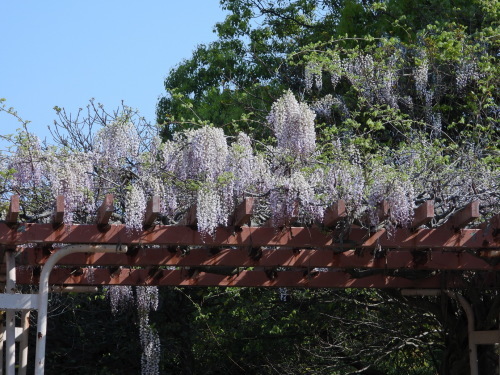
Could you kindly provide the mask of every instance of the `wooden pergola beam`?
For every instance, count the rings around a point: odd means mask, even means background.
[[[232,246],[249,248],[262,246],[267,247],[311,248],[336,250],[358,248],[373,249],[378,247],[393,249],[425,249],[429,248],[462,250],[475,249],[495,249],[500,247],[500,238],[494,237],[491,232],[480,229],[463,229],[457,232],[444,228],[411,230],[399,228],[390,236],[383,229],[373,234],[366,229],[353,228],[343,237],[339,239],[339,233],[326,233],[316,228],[304,227],[285,228],[281,230],[264,227],[244,227],[235,232],[233,227],[217,227],[214,237],[203,236],[190,226],[175,226],[159,225],[146,231],[130,231],[123,225],[113,225],[105,232],[101,231],[97,225],[68,225],[55,228],[50,224],[24,224],[16,230],[4,223],[0,223],[0,244],[15,246],[29,243],[106,244],[141,244],[222,247]]]
[[[461,270],[500,271],[500,264],[490,263],[486,260],[467,252],[444,252],[439,250],[415,252],[404,250],[390,250],[382,257],[376,257],[368,251],[362,253],[352,250],[336,253],[330,250],[305,249],[301,250],[283,249],[261,249],[261,256],[257,259],[250,257],[246,249],[222,249],[214,254],[211,249],[203,248],[192,249],[186,253],[165,248],[141,248],[134,252],[134,256],[123,254],[89,253],[77,253],[65,257],[57,264],[68,266],[106,266],[111,267],[122,266],[136,267],[159,266],[194,267],[198,266],[211,267],[279,267],[352,269],[359,268],[364,269]],[[20,251],[17,257],[19,266],[39,266],[45,264],[51,254],[40,248],[28,248]]]
[[[231,216],[229,220],[229,225],[240,227],[246,224],[250,224],[250,219],[253,213],[254,202],[254,198],[250,197],[251,198],[245,198],[236,208],[234,212]]]
[[[104,199],[100,207],[98,208],[96,218],[96,224],[99,226],[104,226],[108,225],[111,216],[114,211],[114,207],[113,203],[114,199],[114,195],[112,194],[106,194]]]
[[[417,228],[430,222],[434,217],[434,200],[428,200],[423,203],[418,207],[414,211],[414,218],[411,225],[412,228]]]
[[[449,225],[453,229],[458,230],[456,229],[464,228],[467,224],[476,219],[480,217],[479,208],[479,201],[475,200],[466,205],[463,209],[453,214],[449,221]]]
[[[500,259],[499,213],[476,229],[463,229],[467,224],[479,217],[479,201],[474,201],[452,216],[447,224],[433,229],[421,228],[434,217],[434,201],[427,201],[417,208],[410,229],[397,228],[390,232],[352,226],[346,231],[334,228],[347,214],[344,201],[340,200],[326,210],[323,225],[334,230],[327,232],[316,227],[291,227],[277,228],[248,226],[255,200],[248,198],[236,208],[230,220],[231,226],[217,228],[213,237],[200,234],[196,229],[196,206],[191,207],[182,221],[183,225],[153,225],[160,214],[160,198],[154,195],[148,203],[143,222],[144,230],[130,230],[124,225],[108,225],[113,209],[113,195],[108,194],[97,211],[96,224],[63,225],[65,212],[64,196],[57,196],[51,224],[17,223],[19,212],[19,196],[12,196],[6,220],[0,223],[0,247],[18,248],[17,264],[25,266],[17,269],[19,284],[37,284],[35,268],[44,265],[50,256],[47,250],[54,243],[77,244],[127,244],[131,250],[126,254],[77,253],[64,257],[52,274],[51,283],[59,285],[148,285],[215,286],[379,288],[463,288],[462,271],[483,272],[481,287],[498,287],[497,275],[500,270]],[[388,201],[382,201],[376,210],[381,220],[390,214]],[[290,223],[297,220],[299,206],[297,201]],[[400,276],[407,274],[414,276],[411,280]],[[78,267],[79,272],[73,272],[72,267]]]
[[[20,210],[19,199],[19,195],[12,195],[10,198],[10,202],[9,209],[6,215],[5,221],[6,223],[11,225],[17,223],[19,215]]]
[[[195,227],[197,226],[197,209],[196,204],[190,207],[180,222],[181,227],[182,226],[186,226]]]
[[[388,218],[390,213],[389,210],[389,201],[384,199],[377,205],[377,215],[380,221],[382,221]]]
[[[53,270],[49,279],[50,284],[63,286],[70,285],[147,285],[170,286],[196,286],[205,287],[210,286],[233,287],[288,287],[311,288],[412,288],[427,289],[444,288],[448,289],[465,287],[459,275],[437,275],[426,278],[413,280],[400,277],[377,274],[360,278],[353,278],[349,273],[340,271],[307,273],[303,271],[276,271],[272,273],[273,277],[269,277],[270,273],[264,270],[242,271],[231,276],[202,272],[192,272],[192,270],[144,269],[123,269],[116,271],[111,275],[108,269],[82,269],[82,272],[74,273],[71,269],[59,268]],[[22,285],[29,285],[37,282],[38,276],[33,274],[30,269],[17,269],[17,284]],[[489,278],[481,281],[484,288],[495,287],[496,280]]]
[[[157,218],[160,214],[160,197],[155,195],[148,201],[144,218],[143,223],[143,227],[147,228],[151,227],[156,220]]]
[[[487,221],[482,223],[476,228],[481,229],[488,231],[490,231],[496,235],[500,235],[500,214],[496,214]]]
[[[346,206],[345,205],[345,201],[341,199],[325,210],[323,221],[323,225],[326,227],[331,228],[335,227],[338,222],[347,216]]]
[[[65,200],[63,195],[57,195],[54,210],[52,216],[52,225],[55,227],[59,226],[64,222],[65,208]]]

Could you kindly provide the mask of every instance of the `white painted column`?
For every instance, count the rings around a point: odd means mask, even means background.
[[[471,306],[467,300],[460,294],[445,290],[433,289],[403,289],[401,291],[402,295],[409,296],[436,296],[443,292],[450,297],[456,299],[465,311],[467,319],[468,329],[469,362],[470,364],[470,375],[478,375],[479,373],[478,367],[477,346],[479,342],[477,338],[479,335],[486,336],[483,341],[480,342],[483,344],[492,344],[496,341],[494,337],[498,336],[500,331],[475,331],[475,317]]]
[[[6,313],[6,375],[15,375],[15,310],[7,308]],[[6,294],[14,294],[16,286],[15,255],[15,251],[5,251],[6,269]]]
[[[111,253],[116,252],[123,253],[127,251],[127,246],[115,245],[68,245],[51,255],[43,267],[40,277],[38,299],[37,342],[35,360],[35,375],[44,375],[45,353],[46,343],[47,321],[48,296],[49,290],[49,277],[53,268],[60,259],[67,255],[80,252],[105,253]]]
[[[2,324],[0,324],[0,358],[2,359],[0,362],[0,375],[3,375],[4,371],[3,372],[4,367],[4,363],[3,359],[4,355],[3,353],[4,349],[5,333],[5,327],[2,322]]]
[[[28,359],[28,342],[29,326],[30,310],[23,310],[22,312],[21,325],[22,331],[20,339],[19,358],[19,364],[18,375],[26,375],[27,371]]]
[[[470,364],[470,375],[479,375],[478,365],[477,348],[477,344],[474,339],[475,327],[475,316],[471,306],[467,300],[461,295],[457,293],[446,293],[455,297],[465,311],[467,317],[468,329],[469,360]]]

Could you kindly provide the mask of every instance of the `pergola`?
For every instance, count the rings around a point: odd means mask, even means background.
[[[50,274],[49,284],[55,286],[144,285],[248,287],[331,288],[386,288],[413,289],[413,293],[422,294],[456,290],[467,286],[464,276],[473,271],[480,276],[477,288],[499,288],[500,214],[471,229],[470,223],[480,218],[479,201],[473,201],[450,217],[444,225],[433,227],[429,224],[434,218],[434,202],[428,200],[415,209],[413,222],[410,228],[396,228],[392,231],[343,225],[347,214],[344,201],[340,200],[326,210],[323,221],[311,226],[294,226],[294,219],[286,227],[250,226],[254,200],[249,197],[236,209],[229,220],[230,226],[217,228],[215,236],[201,235],[196,229],[196,206],[190,209],[179,225],[157,225],[160,212],[159,196],[151,198],[144,215],[143,230],[130,230],[123,225],[109,223],[114,209],[112,195],[107,195],[92,224],[64,224],[64,197],[57,197],[51,223],[19,223],[19,196],[12,196],[9,211],[0,226],[0,243],[5,253],[7,271],[2,276],[7,285],[7,294],[16,293],[16,285],[38,285],[42,268],[62,245],[87,245],[95,247],[86,251],[80,249],[61,258]],[[471,373],[476,375],[473,345],[500,342],[500,331],[476,333],[473,326],[469,331],[469,344],[471,348]],[[0,307],[9,311],[39,309],[40,303],[25,303],[22,308],[3,302]],[[381,221],[388,216],[388,205],[383,201],[377,210]],[[99,245],[113,246],[126,252],[99,252]],[[458,298],[471,322],[475,318],[469,314],[465,300]],[[14,374],[13,367],[7,354],[7,374]],[[24,373],[22,363],[18,374]]]

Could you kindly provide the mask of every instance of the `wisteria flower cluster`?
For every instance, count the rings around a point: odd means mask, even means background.
[[[198,230],[203,236],[213,236],[218,226],[225,226],[238,203],[247,197],[254,197],[257,203],[254,223],[261,224],[267,221],[276,227],[287,225],[320,222],[326,209],[340,199],[345,201],[349,218],[367,226],[378,225],[375,209],[384,200],[389,203],[389,217],[381,224],[393,227],[410,225],[415,202],[424,198],[439,200],[444,220],[451,207],[457,209],[474,198],[484,202],[484,213],[498,211],[498,171],[481,163],[477,148],[471,151],[457,149],[453,157],[442,155],[443,151],[428,139],[418,135],[399,153],[387,153],[375,160],[368,155],[362,155],[354,144],[336,139],[327,144],[316,145],[315,112],[305,103],[300,103],[289,90],[273,105],[267,120],[276,137],[276,146],[258,144],[243,132],[234,138],[226,137],[221,129],[205,126],[177,134],[173,141],[162,142],[157,138],[151,139],[146,152],[138,149],[138,132],[127,122],[119,121],[100,129],[90,152],[79,152],[53,148],[43,149],[32,136],[21,137],[25,142],[2,164],[4,169],[16,171],[5,191],[20,193],[27,220],[42,222],[49,220],[55,195],[64,195],[66,212],[65,223],[91,223],[105,194],[114,193],[116,210],[111,220],[124,223],[131,230],[141,230],[148,199],[160,196],[161,224],[176,224],[195,205]],[[350,68],[361,72],[375,69],[368,58],[364,57]],[[431,112],[439,132],[439,114]],[[324,101],[334,102],[336,98],[328,97]],[[105,143],[109,149],[101,156]]]
[[[158,287],[154,286],[136,286],[135,302],[139,318],[139,336],[142,349],[141,360],[141,375],[159,375],[159,366],[161,351],[160,339],[157,331],[150,325],[149,318],[149,312],[158,310]],[[132,286],[117,285],[107,287],[107,296],[110,302],[113,315],[117,314],[123,309],[129,308],[134,302],[134,296]]]
[[[313,62],[311,62],[306,65],[305,72],[305,84],[306,90],[311,91],[314,86],[320,91],[322,87],[322,70],[320,64]]]
[[[354,112],[360,108],[342,108],[342,103],[346,102],[355,103],[362,108],[385,106],[395,111],[402,111],[406,114],[425,123],[435,139],[441,136],[445,117],[441,111],[447,110],[440,101],[449,94],[465,94],[466,87],[474,87],[480,84],[481,79],[485,77],[485,72],[481,72],[479,52],[464,52],[463,58],[451,60],[444,63],[435,61],[432,55],[432,50],[423,45],[409,50],[401,44],[392,45],[390,41],[386,41],[385,50],[379,47],[377,53],[361,53],[357,50],[327,49],[321,58],[317,51],[306,57],[304,81],[305,92],[312,95],[313,101],[311,107],[320,117],[328,118],[333,110],[341,113],[344,119],[349,112]],[[317,93],[311,93],[314,86],[319,92],[323,86],[323,76],[330,76],[333,89],[338,95],[329,94],[319,99]],[[356,101],[352,101],[352,94],[356,95]],[[490,104],[486,104],[483,108],[491,108]],[[339,87],[340,82],[344,83]]]
[[[142,350],[141,361],[141,375],[155,375],[159,374],[160,351],[160,341],[158,333],[149,323],[149,312],[154,311],[158,309],[158,288],[154,286],[138,286],[136,289],[136,303],[139,316],[139,333]]]
[[[42,152],[39,139],[35,135],[25,133],[20,135],[20,145],[17,149],[15,154],[11,161],[10,167],[15,170],[13,185],[18,188],[28,187],[29,188],[31,184],[37,185],[41,182],[43,173]]]
[[[296,157],[300,157],[305,158],[310,157],[315,150],[316,135],[315,130],[315,114],[306,103],[299,103],[291,91],[287,91],[280,99],[273,104],[271,111],[267,119],[269,123],[272,127],[276,136],[278,147],[289,152]]]
[[[97,164],[104,165],[108,165],[114,168],[119,168],[124,162],[133,160],[138,157],[139,147],[139,136],[135,128],[134,124],[129,121],[125,118],[119,118],[106,126],[98,132],[94,142],[94,156]]]
[[[131,286],[121,285],[111,285],[106,289],[106,294],[111,306],[111,310],[114,315],[118,314],[122,309],[127,309],[132,303],[133,305],[134,297],[133,290]]]
[[[53,196],[64,195],[65,211],[64,221],[69,224],[75,220],[74,216],[78,211],[89,212],[94,211],[95,203],[92,192],[94,191],[94,181],[92,177],[93,169],[93,164],[89,155],[82,153],[74,153],[66,155],[51,155],[47,156],[46,171],[46,176],[52,191]]]
[[[125,202],[126,206],[125,215],[125,222],[129,228],[138,230],[142,229],[142,224],[147,203],[146,197],[143,190],[140,186],[136,185],[132,185],[127,193]]]
[[[340,96],[333,96],[330,94],[328,94],[316,100],[310,104],[310,108],[320,117],[325,118],[329,118],[332,114],[332,110],[335,109],[341,114],[342,119],[348,118],[350,114],[348,108],[343,100]]]

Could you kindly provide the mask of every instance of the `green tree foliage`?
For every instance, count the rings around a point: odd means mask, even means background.
[[[357,144],[366,158],[383,158],[392,152],[402,152],[423,133],[430,138],[434,151],[439,149],[433,169],[453,168],[453,163],[447,156],[452,149],[464,147],[494,168],[499,166],[499,68],[498,59],[500,2],[484,0],[415,0],[360,1],[354,0],[222,0],[221,4],[230,14],[215,27],[219,40],[209,45],[198,46],[192,57],[173,68],[165,81],[166,95],[157,103],[158,122],[165,124],[165,137],[170,138],[176,131],[206,122],[223,128],[229,136],[243,129],[265,140],[269,133],[267,117],[272,104],[287,89],[316,109],[317,133],[321,139]],[[224,362],[224,373],[238,373],[240,365],[247,372],[263,373],[468,374],[466,320],[460,306],[447,296],[426,299],[404,298],[393,292],[372,292],[296,291],[289,302],[280,302],[268,291],[248,290],[223,293],[241,296],[220,301],[222,318],[212,312],[211,302],[217,300],[217,290],[191,297],[198,310],[196,322],[203,321],[223,354],[197,347],[211,361],[209,353],[215,355],[211,369]],[[473,305],[482,329],[492,329],[496,323],[498,295],[471,288],[465,294]],[[480,359],[485,373],[492,371],[492,350],[485,350]],[[264,349],[265,343],[286,348],[286,354],[280,359]],[[400,352],[392,351],[400,342]],[[483,276],[470,275],[472,281]],[[249,363],[237,359],[253,358]],[[325,151],[326,159],[333,156]]]
[[[167,124],[165,134],[169,137],[175,130],[191,126],[203,120],[224,127],[227,134],[234,134],[243,129],[259,136],[268,135],[261,125],[272,102],[287,88],[300,89],[301,68],[293,67],[286,63],[286,57],[299,47],[317,40],[309,37],[316,17],[316,1],[281,2],[275,6],[272,2],[240,1],[221,1],[223,8],[230,12],[226,19],[214,27],[220,39],[208,46],[202,45],[195,50],[192,58],[184,61],[170,72],[165,81],[167,95],[159,100],[157,113],[159,122]]]
[[[219,37],[215,43],[198,47],[191,58],[172,69],[164,83],[168,94],[159,100],[157,113],[159,122],[165,124],[165,134],[168,138],[176,130],[206,122],[225,128],[226,134],[234,135],[241,129],[260,137],[268,135],[265,118],[271,105],[286,88],[311,103],[330,94],[335,98],[340,98],[349,116],[338,113],[331,119],[319,118],[329,131],[342,129],[359,134],[368,134],[380,143],[393,138],[394,134],[414,128],[432,130],[432,116],[454,140],[466,129],[468,137],[479,128],[476,138],[487,137],[490,141],[498,137],[498,66],[496,52],[498,48],[498,1],[360,1],[350,0],[325,1],[313,0],[291,1],[225,0],[220,3],[230,13],[215,29]],[[398,93],[395,104],[389,106],[382,102],[368,103],[359,85],[369,83],[353,77],[361,72],[344,74],[338,85],[329,84],[328,70],[334,69],[337,62],[344,63],[358,56],[371,56],[378,73],[372,77],[363,77],[375,88],[389,82]],[[307,90],[307,66],[315,68],[324,82],[320,90]],[[414,72],[426,68],[424,87],[415,87]],[[395,75],[389,79],[384,71]]]
[[[498,94],[499,2],[483,0],[466,1],[408,0],[366,1],[344,0],[222,0],[221,4],[230,14],[215,27],[219,39],[212,44],[198,46],[191,58],[182,62],[170,72],[165,82],[166,94],[158,103],[157,114],[166,138],[181,130],[209,123],[223,128],[227,135],[235,135],[242,129],[265,142],[270,133],[267,117],[273,103],[288,89],[316,110],[317,132],[324,145],[340,142],[345,152],[352,143],[362,151],[361,159],[376,165],[387,158],[412,152],[412,141],[421,137],[430,138],[426,151],[430,154],[428,174],[454,168],[453,151],[461,146],[490,168],[498,168]],[[337,374],[466,374],[468,370],[466,320],[457,303],[446,295],[424,299],[406,298],[396,291],[323,290],[181,289],[163,289],[160,310],[150,315],[151,323],[160,333],[162,348],[161,370],[165,373],[196,374]],[[53,317],[54,326],[66,328],[49,341],[49,349],[57,360],[49,365],[61,372],[75,364],[73,358],[94,363],[106,373],[126,373],[131,365],[137,373],[140,348],[137,338],[137,318],[131,310],[116,318],[106,315],[105,324],[98,321],[103,301],[90,310],[85,299],[79,301],[72,312]],[[472,287],[464,293],[473,304],[477,317],[477,329],[492,329],[498,322],[499,299],[497,291],[481,292]],[[483,350],[484,373],[489,373],[494,363],[491,350]],[[96,345],[88,334],[104,331],[112,337],[97,336]],[[322,156],[328,160],[337,156],[326,146]],[[472,286],[484,275],[472,272],[469,276]],[[97,373],[95,368],[77,368],[74,373]],[[83,146],[69,142],[66,147],[79,149]],[[68,339],[79,337],[77,344]]]
[[[200,338],[193,347],[196,363],[200,364],[195,373],[304,374],[352,373],[362,371],[367,374],[407,374],[426,373],[429,364],[415,362],[415,358],[423,359],[422,353],[415,353],[414,343],[429,334],[439,341],[439,334],[435,332],[430,333],[428,328],[436,324],[434,318],[418,319],[423,325],[416,324],[416,317],[424,311],[409,312],[401,302],[381,303],[382,297],[375,291],[367,293],[354,290],[341,291],[323,290],[285,290],[221,289],[215,288],[207,292],[191,293],[190,300],[199,313],[195,324]],[[391,318],[399,322],[390,327],[378,322]],[[438,351],[439,344],[429,349]],[[366,348],[368,341],[371,346],[370,351]]]

